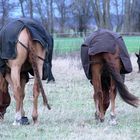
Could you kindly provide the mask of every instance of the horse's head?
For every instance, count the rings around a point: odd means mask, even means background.
[[[140,48],[139,50],[139,54],[135,53],[135,54],[137,58],[138,68],[139,68],[138,72],[140,72]]]

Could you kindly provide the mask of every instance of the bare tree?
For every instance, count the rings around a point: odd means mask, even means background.
[[[1,18],[1,25],[3,26],[6,22],[7,18],[8,20],[9,12],[9,0],[1,0],[0,4],[1,10],[0,8]]]
[[[67,18],[66,14],[67,16],[67,7],[68,9],[67,4],[67,0],[58,0],[60,1],[56,0],[55,1],[56,6],[58,13],[58,20],[60,28],[60,32],[63,33],[64,33],[66,21],[66,16]]]
[[[94,16],[96,23],[99,28],[106,28],[110,29],[112,28],[111,24],[110,15],[110,0],[90,0],[92,7]]]
[[[54,7],[53,6],[54,0],[45,0],[46,4],[47,14],[47,21],[48,25],[47,23],[48,27],[47,27],[49,31],[53,34],[54,30],[54,24],[53,26],[54,22]]]
[[[129,32],[130,30],[130,25],[131,11],[131,5],[130,1],[132,0],[125,0],[125,8],[124,13],[125,11],[124,16],[124,30],[123,28],[124,32]]]
[[[124,0],[119,0],[121,1],[116,0],[112,0],[113,12],[112,14],[115,15],[116,27],[116,31],[118,31],[116,32],[121,31],[123,23],[123,19],[124,15],[123,17],[124,13]]]
[[[33,18],[33,1],[31,0],[29,0],[29,10],[30,18]]]
[[[108,29],[109,29],[113,28],[111,26],[110,13],[110,0],[103,0],[103,26]]]
[[[54,30],[53,22],[54,18],[54,14],[53,11],[54,13],[53,0],[35,0],[34,4],[37,9],[38,12],[35,13],[38,13],[39,18],[40,16],[41,21],[47,30],[53,34]]]
[[[21,9],[22,17],[25,17],[24,6],[24,4],[23,4],[25,0],[19,0],[19,2]]]
[[[102,14],[100,6],[100,4],[99,0],[94,0],[96,1],[90,0],[92,7],[94,16],[96,23],[99,28],[103,26],[103,21]]]
[[[80,31],[80,35],[81,37],[83,33],[86,34],[88,28],[88,24],[91,18],[91,9],[90,5],[89,0],[76,0],[78,1],[73,0],[71,4],[72,5],[71,8],[74,18],[75,16],[75,20],[77,23],[77,28],[79,33]]]
[[[140,32],[140,1],[138,0],[132,0],[134,1],[130,1],[132,2],[131,5],[131,13],[130,22],[131,30],[129,31],[136,32]]]
[[[52,34],[55,30],[54,28],[56,27],[59,28],[59,32],[64,33],[71,30],[72,29],[81,33],[81,36],[84,32],[86,34],[90,24],[95,22],[96,24],[99,28],[103,28],[112,29],[113,24],[114,25],[116,26],[116,31],[120,31],[123,29],[124,32],[139,32],[140,30],[140,9],[139,11],[140,4],[140,0],[18,0],[18,3],[14,1],[10,0],[1,0],[0,3],[0,21],[2,26],[11,18],[16,18],[16,17],[12,15],[18,15],[16,9],[19,10],[20,7],[21,11],[21,15],[19,14],[20,17],[27,17],[40,19],[43,24]],[[11,9],[12,6],[12,11]],[[55,26],[54,25],[55,22]]]
[[[140,5],[140,1],[138,0],[125,0],[125,9],[124,18],[124,22],[123,31],[126,32],[139,32],[140,30],[140,11],[139,9]]]
[[[35,9],[34,5],[34,1],[32,0],[19,0],[20,8],[21,8],[21,12],[23,17],[29,17],[33,19],[34,17],[34,7]]]
[[[46,17],[43,12],[42,5],[42,0],[35,0],[35,5],[37,8],[38,12],[36,13],[38,13],[40,18],[41,18],[41,22],[45,25],[45,19]]]

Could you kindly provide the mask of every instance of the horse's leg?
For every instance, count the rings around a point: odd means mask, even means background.
[[[101,83],[101,71],[102,65],[100,64],[92,64],[91,68],[92,74],[92,81],[94,88],[94,99],[95,103],[96,111],[95,115],[96,119],[100,119],[101,122],[105,121],[104,120],[104,116],[103,101],[103,95]]]
[[[112,125],[116,125],[117,124],[115,110],[115,100],[117,92],[116,85],[115,86],[115,82],[111,77],[111,89],[110,93],[111,105],[111,112],[110,116],[111,114],[111,119],[110,124]],[[120,73],[121,67],[121,62],[119,58],[115,59],[114,57],[114,61],[112,62],[114,62],[114,66],[116,70]],[[122,77],[122,81],[124,81],[125,80],[123,75]]]
[[[111,77],[110,95],[111,105],[111,124],[115,125],[117,122],[116,122],[115,107],[115,100],[117,92],[116,85],[115,86],[115,82]],[[109,54],[105,55],[106,62],[111,64],[111,66],[112,64],[114,68],[119,74],[122,66],[121,63],[121,62],[119,58],[119,54],[118,56],[119,52],[119,50],[118,47],[115,54]],[[124,81],[123,77],[122,76],[122,81]]]
[[[35,125],[36,122],[37,124],[38,114],[38,100],[39,92],[40,92],[38,83],[36,77],[34,82],[33,89],[33,108],[32,117]]]
[[[111,108],[111,112],[110,116],[111,116],[110,124],[115,125],[117,124],[116,120],[115,107],[115,100],[117,92],[114,80],[111,78],[111,84],[109,92],[110,94]]]
[[[20,67],[16,65],[12,65],[11,70],[11,78],[13,82],[13,87],[14,97],[16,101],[16,108],[15,123],[14,122],[15,126],[17,121],[18,122],[21,118],[20,106],[21,100],[21,93],[20,78]]]
[[[20,81],[21,87],[21,100],[20,107],[21,117],[25,116],[25,112],[23,108],[23,102],[25,95],[24,90],[26,82],[26,80],[23,76],[25,75],[21,75],[21,81],[20,79],[21,83]],[[14,88],[13,87],[13,82],[12,81],[9,73],[7,73],[5,77],[6,77],[6,79],[10,85],[13,91]]]
[[[23,101],[25,96],[25,92],[24,88],[25,89],[26,80],[23,73],[21,76],[21,94],[22,92],[21,97],[21,103],[20,107],[21,115],[23,118],[25,116],[25,112],[23,106]]]
[[[11,74],[10,73],[6,73],[5,78],[7,82],[8,82],[12,90],[13,90],[13,83],[11,79]]]
[[[9,60],[8,59],[8,64],[11,69],[11,78],[13,85],[14,99],[15,97],[16,103],[16,108],[15,121],[14,125],[16,125],[16,124],[21,118],[22,117],[20,109],[21,101],[22,91],[20,83],[20,76],[21,68],[27,57],[27,50],[22,46],[20,45],[22,44],[17,43],[16,47],[17,49],[17,57],[15,59]],[[19,40],[25,44],[23,45],[28,45],[28,36],[25,28],[24,30],[22,30],[19,36]]]
[[[32,116],[34,123],[37,123],[38,115],[38,98],[40,90],[39,88],[39,84],[35,75],[35,79],[33,87],[33,99],[34,97],[33,102],[33,111]],[[36,55],[41,57],[41,58],[45,59],[45,51],[44,49],[39,43],[35,42],[33,44],[36,50]],[[43,65],[44,61],[38,58],[37,59],[37,66],[40,78],[42,79],[42,73]]]

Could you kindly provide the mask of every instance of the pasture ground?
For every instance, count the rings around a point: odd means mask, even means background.
[[[85,38],[79,38],[81,37],[77,38],[79,37],[75,38],[54,38],[54,55],[56,56],[65,54],[66,55],[71,52],[75,51],[79,51],[80,49],[81,44],[83,43]],[[131,53],[138,52],[138,51],[140,47],[140,36],[123,36],[124,41],[127,47],[129,53]]]
[[[31,113],[32,114],[32,80],[26,87],[26,95],[24,103],[25,106],[26,116],[28,116],[31,123],[29,126],[13,126],[12,124],[14,120],[15,110],[15,102],[11,92],[12,99],[11,104],[7,110],[4,122],[1,122],[0,127],[0,140],[133,140],[140,140],[140,108],[134,108],[128,105],[121,100],[119,96],[117,96],[116,105],[116,110],[118,122],[117,126],[111,126],[109,123],[109,108],[108,110],[105,119],[104,123],[97,124],[94,118],[94,114],[95,110],[94,103],[92,97],[93,89],[89,82],[86,78],[82,69],[81,62],[79,57],[71,58],[64,58],[66,59],[60,58],[55,59],[57,60],[53,60],[53,72],[56,79],[56,83],[51,83],[47,84],[46,81],[43,81],[44,87],[50,103],[53,110],[49,111],[43,107],[42,98],[40,94],[39,101],[39,125],[34,126],[32,123]],[[137,73],[138,68],[136,62],[136,57],[132,53],[131,58],[133,65],[133,72],[127,75],[125,83],[130,91],[134,94],[140,97],[140,73]]]

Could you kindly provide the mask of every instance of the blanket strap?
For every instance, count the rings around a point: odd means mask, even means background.
[[[103,62],[99,60],[97,61],[93,60],[88,62],[90,63],[88,64],[94,64],[92,65],[97,64],[103,64]],[[116,56],[115,59],[120,59],[120,57],[118,56]]]
[[[22,45],[21,46],[25,48],[28,52],[30,51],[29,48],[20,41],[18,39],[18,43]],[[45,61],[45,59],[41,58],[43,57],[38,56],[37,57],[43,61]]]
[[[94,61],[89,61],[89,64],[94,64],[92,65],[97,64],[102,64],[104,62],[100,61],[98,61],[92,60]]]

